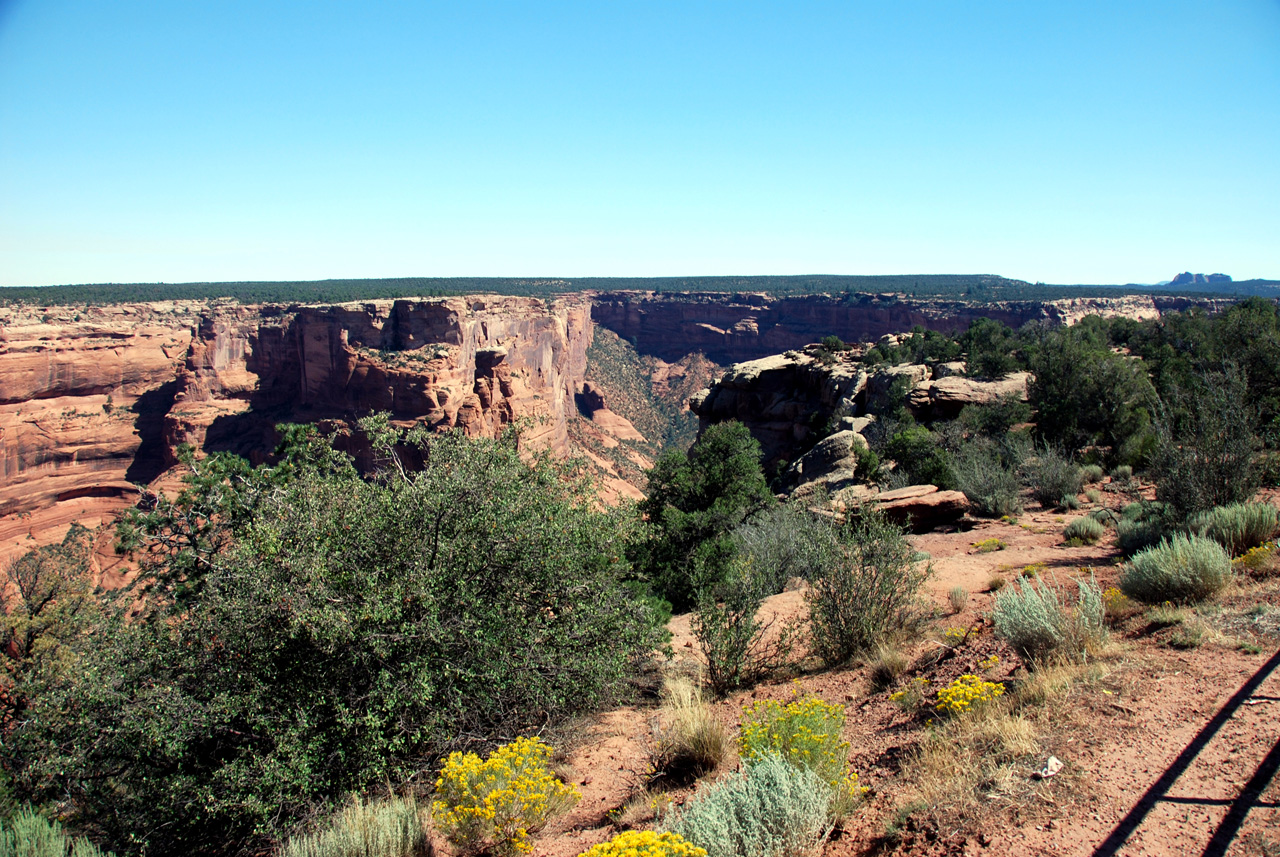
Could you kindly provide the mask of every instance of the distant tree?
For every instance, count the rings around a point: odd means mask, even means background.
[[[972,377],[996,379],[1024,367],[1016,354],[1021,344],[1009,326],[985,317],[976,319],[958,341],[966,354],[967,374]]]

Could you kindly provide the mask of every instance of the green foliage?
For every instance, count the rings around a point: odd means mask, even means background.
[[[936,436],[923,426],[912,425],[902,429],[890,437],[883,450],[886,457],[893,459],[897,464],[898,468],[908,474],[911,484],[932,484],[944,490],[953,490],[956,480],[949,455],[939,444]]]
[[[1047,508],[1066,507],[1066,499],[1075,500],[1083,485],[1083,476],[1079,468],[1068,458],[1052,448],[1040,450],[1028,466],[1028,480],[1034,498]]]
[[[898,345],[891,345],[884,341],[868,351],[863,360],[867,365],[883,363],[892,366],[906,363],[919,364],[952,361],[958,359],[961,353],[961,344],[946,334],[916,326],[908,333],[900,337]]]
[[[1021,482],[1018,475],[1021,456],[1016,448],[1008,444],[1000,444],[985,438],[978,438],[965,444],[955,458],[954,469],[957,485],[971,503],[974,514],[994,518],[1019,514],[1023,511],[1021,499]]]
[[[1131,463],[1143,460],[1152,447],[1151,412],[1157,397],[1140,361],[1112,352],[1101,325],[1081,323],[1073,327],[1043,331],[1029,366],[1035,377],[1029,388],[1029,400],[1036,413],[1037,430],[1043,442],[1073,452],[1088,447],[1102,447],[1112,459]]]
[[[750,559],[753,567],[766,580],[766,596],[780,592],[792,578],[810,580],[820,575],[830,562],[837,549],[838,541],[837,529],[827,520],[812,513],[800,504],[778,504],[758,512],[732,532],[732,538],[738,553]]]
[[[1029,421],[1032,416],[1031,406],[1016,394],[1010,393],[993,404],[973,405],[966,405],[961,411],[958,418],[961,425],[973,433],[996,439],[1003,438],[1015,425]]]
[[[1086,484],[1095,484],[1101,482],[1104,477],[1105,473],[1104,469],[1099,465],[1095,464],[1090,464],[1081,468],[1080,472],[1082,480]]]
[[[1232,576],[1230,556],[1219,544],[1207,538],[1175,534],[1159,544],[1136,553],[1132,558],[1120,581],[1120,588],[1129,596],[1148,603],[1157,604],[1167,601],[1178,603],[1194,603],[1213,597],[1230,583]]]
[[[1177,388],[1171,396],[1172,406],[1164,410],[1157,424],[1159,446],[1152,463],[1158,499],[1164,503],[1173,521],[1184,523],[1197,513],[1251,499],[1258,486],[1258,474],[1254,465],[1256,413],[1248,398],[1249,392],[1244,376],[1230,364],[1225,371],[1196,374],[1188,388]]]
[[[0,651],[4,669],[0,696],[4,701],[4,721],[17,716],[26,708],[28,695],[40,693],[43,687],[56,682],[75,664],[77,646],[88,641],[99,612],[92,590],[89,562],[92,534],[80,524],[73,524],[60,544],[39,547],[9,562],[5,568],[3,615],[0,619]]]
[[[971,377],[987,379],[999,379],[1009,373],[1026,367],[1021,354],[1021,344],[1010,328],[1002,323],[988,318],[978,318],[959,339],[966,355],[967,374]]]
[[[774,628],[774,620],[760,618],[760,607],[765,597],[773,593],[772,576],[767,570],[758,568],[750,557],[733,557],[722,580],[700,589],[700,599],[691,624],[707,663],[707,681],[717,694],[723,695],[736,688],[750,686],[786,663],[794,634],[790,627]]]
[[[706,375],[692,369],[681,383],[672,382],[672,387],[663,395],[656,391],[652,379],[654,358],[640,355],[633,345],[606,328],[596,326],[587,354],[590,379],[603,390],[610,408],[630,421],[650,443],[640,446],[651,459],[664,450],[686,450],[697,436],[698,418],[683,405],[689,396],[705,383]],[[709,361],[696,361],[696,367],[710,373],[713,369]]]
[[[427,857],[431,852],[428,831],[428,813],[411,796],[372,801],[353,801],[313,832],[292,836],[277,853],[276,857]]]
[[[23,808],[10,818],[0,819],[0,857],[104,857],[103,852],[87,839],[73,837],[66,833],[59,822],[49,820],[29,808]]]
[[[646,612],[619,583],[625,572],[622,520],[588,503],[593,487],[566,465],[541,457],[523,460],[513,434],[493,442],[417,432],[408,440],[426,462],[422,472],[403,473],[389,453],[395,437],[382,419],[363,424],[389,468],[376,481],[361,480],[349,467],[298,467],[291,479],[257,497],[252,519],[236,525],[230,545],[202,559],[201,583],[167,606],[160,600],[150,621],[111,621],[98,630],[70,680],[35,702],[32,715],[13,736],[27,791],[72,800],[80,814],[121,845],[146,843],[151,854],[189,853],[215,841],[232,851],[262,841],[352,793],[410,778],[455,746],[560,722],[610,700],[655,642]]]
[[[716,584],[725,574],[735,551],[730,533],[749,516],[776,503],[761,469],[759,445],[742,424],[733,421],[710,426],[687,453],[671,452],[662,455],[649,472],[648,497],[638,505],[652,526],[651,536],[636,548],[637,566],[647,575],[655,593],[669,601],[676,610],[686,610],[697,603],[699,590]]]
[[[1098,541],[1104,535],[1105,529],[1102,523],[1090,517],[1086,516],[1071,521],[1064,529],[1063,534],[1064,540],[1081,544],[1092,544]]]
[[[1036,585],[1033,579],[1025,579],[1020,587],[1016,584],[1002,589],[997,594],[993,617],[996,633],[1008,642],[1028,664],[1042,663],[1053,658],[1081,659],[1106,640],[1105,613],[1101,592],[1093,581],[1078,581],[1078,597],[1074,610],[1068,610],[1059,595],[1047,584]]]
[[[825,573],[814,580],[806,598],[810,613],[813,652],[829,665],[843,664],[856,654],[871,650],[894,635],[912,626],[918,617],[918,592],[927,573],[915,560],[915,550],[906,539],[903,530],[875,511],[865,511],[841,529],[839,550]]]
[[[1276,534],[1278,522],[1277,508],[1272,503],[1239,503],[1223,507],[1217,507],[1193,516],[1188,523],[1188,527],[1193,534],[1209,538],[1220,544],[1233,556],[1238,556],[1271,540]]]
[[[708,857],[800,857],[812,853],[829,831],[828,810],[832,797],[831,789],[815,771],[793,766],[776,754],[770,754],[757,760],[743,771],[721,778],[714,787],[700,793],[681,810],[672,812],[663,822],[662,827],[707,850]]]

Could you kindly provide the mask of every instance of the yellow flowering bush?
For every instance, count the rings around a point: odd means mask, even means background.
[[[582,853],[579,857],[707,857],[707,850],[690,843],[678,834],[669,832],[659,833],[651,831],[626,831],[607,842],[598,844]]]
[[[547,768],[552,750],[537,737],[519,739],[498,748],[483,761],[477,754],[456,752],[450,754],[436,783],[436,799],[433,804],[434,819],[449,840],[465,850],[491,849],[495,854],[508,855],[532,852],[529,835],[540,829],[553,817],[573,807],[581,797],[574,786],[562,782]]]
[[[1003,550],[1008,546],[1001,539],[992,537],[977,542],[973,545],[977,553],[985,553]]]
[[[1021,576],[1025,578],[1031,578],[1037,576],[1047,568],[1047,563],[1043,562],[1036,562],[1024,567],[1021,572]]]
[[[1118,619],[1122,618],[1134,610],[1133,601],[1117,587],[1113,586],[1103,592],[1102,596],[1105,616]]]
[[[964,674],[945,688],[939,689],[937,707],[940,712],[951,715],[958,715],[974,709],[1003,695],[1004,689],[1001,684],[984,680],[976,675]]]
[[[943,633],[944,642],[953,647],[962,644],[968,636],[968,629],[964,627],[948,627]]]
[[[999,665],[1000,661],[999,655],[993,654],[979,661],[978,668],[983,671],[989,671],[994,669]]]
[[[739,740],[740,756],[747,765],[764,754],[772,752],[794,766],[815,771],[836,794],[833,804],[845,809],[867,789],[860,787],[857,774],[848,770],[847,763],[849,744],[840,737],[846,721],[843,706],[826,702],[817,697],[804,695],[797,689],[791,702],[784,705],[775,700],[758,701],[744,711]]]
[[[1277,551],[1277,542],[1268,542],[1262,545],[1254,547],[1232,561],[1239,567],[1253,571],[1265,568],[1271,563]]]

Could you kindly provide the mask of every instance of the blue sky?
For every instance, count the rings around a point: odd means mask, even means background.
[[[1280,278],[1280,0],[1204,2],[697,2],[493,3],[0,0],[0,284],[480,275],[544,276],[817,273],[991,273],[1049,282],[1156,282],[1184,270]]]

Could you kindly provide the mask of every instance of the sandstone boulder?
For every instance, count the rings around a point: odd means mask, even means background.
[[[970,506],[962,491],[941,491],[933,484],[908,487],[879,494],[873,500],[876,506],[892,520],[908,527],[915,533],[925,532],[939,526],[953,522],[963,516]]]
[[[932,419],[954,419],[965,405],[992,404],[1009,395],[1015,395],[1022,401],[1027,401],[1027,389],[1031,376],[1029,372],[1017,372],[995,381],[983,381],[957,376],[950,376],[918,384],[909,396],[907,404],[916,415]]]

